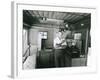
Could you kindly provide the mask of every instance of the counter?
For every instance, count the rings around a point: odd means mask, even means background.
[[[58,47],[60,48],[55,48],[54,50],[55,62],[55,66],[58,67],[70,67],[71,65],[71,55],[68,54],[65,47]]]

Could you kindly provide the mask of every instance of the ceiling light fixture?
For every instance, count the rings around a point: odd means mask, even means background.
[[[84,26],[83,22],[82,24],[81,22],[81,26]]]
[[[65,27],[68,28],[68,24],[66,24]]]

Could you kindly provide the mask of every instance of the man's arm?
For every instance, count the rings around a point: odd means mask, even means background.
[[[61,45],[65,42],[67,41],[64,39],[63,39],[60,44]]]

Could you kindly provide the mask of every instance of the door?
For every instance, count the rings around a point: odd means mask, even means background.
[[[36,29],[30,29],[29,32],[29,36],[30,50],[30,56],[28,57],[31,59],[30,62],[32,64],[29,64],[33,66],[33,70],[36,66],[36,59],[38,51],[37,52],[38,48],[38,30]],[[32,58],[30,58],[30,57],[31,57]]]

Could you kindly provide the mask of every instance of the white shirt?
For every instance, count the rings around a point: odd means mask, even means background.
[[[59,32],[55,35],[57,36],[54,40],[54,46],[55,48],[58,47],[56,44],[60,44],[63,40],[65,40],[68,35],[71,34],[71,31],[67,31],[62,33],[60,32]],[[66,41],[61,44],[62,45],[67,45],[66,42]]]

